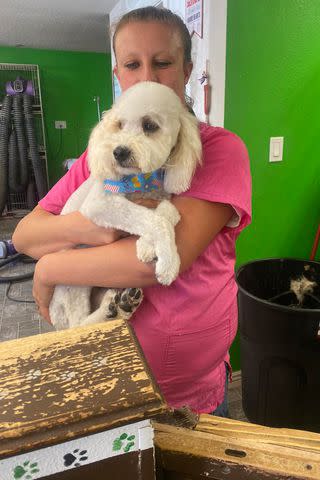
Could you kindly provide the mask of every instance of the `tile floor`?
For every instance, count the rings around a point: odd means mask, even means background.
[[[10,299],[6,293],[9,283],[0,283],[0,341],[6,341],[27,336],[53,331],[53,327],[51,326],[39,316],[32,298],[32,279],[23,282],[12,284],[9,293],[9,297],[21,300],[20,304]],[[241,372],[233,372],[233,381],[229,384],[228,399],[230,417],[239,420],[247,421],[242,409],[241,390]],[[17,262],[1,268],[0,277],[4,277],[19,274],[31,273],[35,264]],[[13,231],[19,219],[11,217],[0,217],[0,240],[5,239],[10,239]]]

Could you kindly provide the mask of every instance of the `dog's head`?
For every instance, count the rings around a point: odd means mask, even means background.
[[[201,161],[202,150],[197,120],[186,108],[172,89],[160,84],[152,82],[141,82],[131,87],[122,94],[111,109],[104,114],[103,118],[93,130],[89,139],[88,152],[88,162],[91,175],[98,179],[103,180],[107,178],[117,180],[125,175],[140,173],[148,173],[163,167],[165,171],[164,189],[170,193],[180,193],[188,189],[197,163]]]

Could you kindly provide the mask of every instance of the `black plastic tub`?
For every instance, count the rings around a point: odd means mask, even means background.
[[[240,335],[242,378],[242,398],[244,412],[250,421],[268,426],[279,427],[301,428],[320,432],[320,335],[319,331],[320,313],[320,263],[289,258],[255,260],[240,267],[237,273]],[[304,297],[304,301],[300,305],[295,295],[290,291],[290,281],[303,275],[318,285]]]

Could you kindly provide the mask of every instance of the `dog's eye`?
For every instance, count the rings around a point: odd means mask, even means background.
[[[119,120],[117,123],[117,126],[120,131],[123,127],[123,122]]]
[[[149,118],[144,118],[142,121],[142,126],[144,133],[152,133],[156,131],[160,128],[158,124],[153,121]]]

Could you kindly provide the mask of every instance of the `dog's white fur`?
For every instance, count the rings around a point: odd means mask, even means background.
[[[167,194],[178,194],[188,189],[196,166],[200,161],[202,152],[197,120],[185,107],[175,93],[168,87],[152,82],[142,82],[128,89],[104,115],[102,120],[93,130],[89,140],[88,151],[88,161],[90,176],[71,196],[62,211],[62,215],[78,210],[96,224],[103,227],[111,227],[125,231],[140,237],[137,243],[137,256],[143,263],[156,259],[155,272],[159,282],[167,286],[178,276],[180,261],[175,243],[174,227],[180,219],[177,209],[167,200],[163,200],[154,211],[130,201],[130,195],[104,193],[103,180],[108,179],[118,180],[125,175],[137,173],[147,173],[163,167],[165,170],[164,189]],[[106,307],[114,294],[111,290],[107,290],[98,309],[92,313],[90,302],[91,287],[57,286],[50,306],[50,317],[55,327],[59,329],[99,322],[106,320]],[[126,165],[119,165],[113,153],[117,146],[125,146],[130,149],[131,155]],[[144,131],[146,121],[158,127],[154,132]]]

